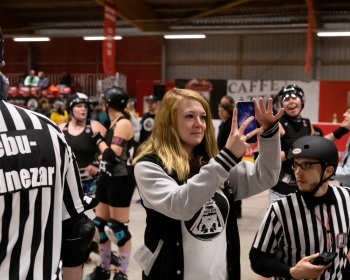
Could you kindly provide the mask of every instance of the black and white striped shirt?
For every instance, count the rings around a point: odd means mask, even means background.
[[[263,220],[253,243],[253,248],[259,251],[270,254],[275,254],[276,258],[283,263],[291,267],[304,257],[319,252],[338,252],[338,256],[333,263],[333,269],[328,269],[319,279],[342,279],[342,275],[347,261],[347,255],[349,248],[350,220],[350,188],[342,188],[330,186],[327,194],[332,197],[331,202],[322,203],[308,209],[304,199],[298,192],[287,196],[271,204]],[[274,274],[271,270],[267,274]],[[274,279],[285,279],[277,277]]]
[[[78,168],[72,153],[59,129],[48,119],[42,115],[33,112],[13,105],[0,100],[0,279],[61,279],[59,272],[62,229],[62,221],[67,219],[83,211],[83,197]]]

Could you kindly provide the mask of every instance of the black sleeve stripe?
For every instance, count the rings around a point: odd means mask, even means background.
[[[225,147],[224,147],[214,159],[224,167],[226,171],[228,171],[240,161],[234,156],[232,152]]]
[[[34,218],[33,227],[33,235],[40,235],[40,238],[36,239],[33,240],[31,248],[31,254],[30,263],[28,271],[28,276],[34,279],[34,273],[35,257],[38,251],[40,245],[41,233],[41,228],[42,222],[41,215],[36,215],[38,216],[35,220]],[[38,189],[37,192],[38,190],[37,196],[35,202],[35,213],[41,213],[42,211],[43,196],[42,195],[42,189]]]
[[[261,135],[261,137],[265,138],[269,138],[273,136],[278,132],[279,128],[278,121],[276,122],[271,126],[264,131]]]

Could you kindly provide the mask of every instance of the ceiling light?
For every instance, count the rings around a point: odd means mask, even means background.
[[[39,42],[50,41],[50,38],[46,37],[17,37],[13,38],[14,41],[19,42]]]
[[[92,41],[97,40],[106,40],[106,37],[104,36],[86,36],[82,38],[84,38],[84,40]],[[116,40],[120,40],[123,38],[120,36],[114,36],[113,39]]]
[[[319,32],[318,31],[317,36],[322,37],[339,37],[350,36],[350,32],[349,31],[343,32],[338,32],[334,31],[332,32]]]
[[[193,34],[191,35],[164,35],[164,38],[167,39],[202,39],[207,37],[203,34]]]

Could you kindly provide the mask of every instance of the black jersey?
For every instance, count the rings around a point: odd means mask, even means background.
[[[62,221],[83,212],[83,195],[77,165],[73,155],[65,140],[64,136],[55,124],[40,114],[13,105],[0,100],[0,275],[1,279],[46,279],[62,278],[59,271],[62,230]]]
[[[78,135],[70,135],[68,131],[69,121],[66,125],[63,130],[66,140],[68,144],[71,148],[76,158],[79,168],[85,168],[94,161],[97,149],[95,141],[92,139],[93,133],[89,120],[87,119],[85,129]]]

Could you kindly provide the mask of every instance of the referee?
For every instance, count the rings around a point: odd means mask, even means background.
[[[338,152],[334,143],[329,140],[319,136],[304,136],[295,141],[289,150],[288,157],[292,162],[292,167],[294,171],[299,191],[289,195],[271,204],[257,233],[250,252],[251,267],[256,273],[266,277],[276,277],[273,279],[327,279],[348,280],[350,276],[345,276],[345,270],[350,254],[349,250],[350,216],[350,188],[329,185],[329,179],[335,173],[338,163]],[[332,263],[325,265],[315,265],[311,263],[319,254],[325,252],[334,252],[338,254]]]
[[[4,280],[9,279],[13,280],[32,279],[39,280],[62,279],[62,262],[64,279],[82,279],[82,265],[86,260],[88,248],[94,235],[94,224],[83,212],[91,206],[91,201],[83,199],[82,190],[79,174],[75,159],[62,134],[56,126],[47,118],[40,114],[18,107],[6,102],[8,80],[0,71],[0,278]],[[3,38],[0,28],[0,66],[4,66],[3,55]]]

